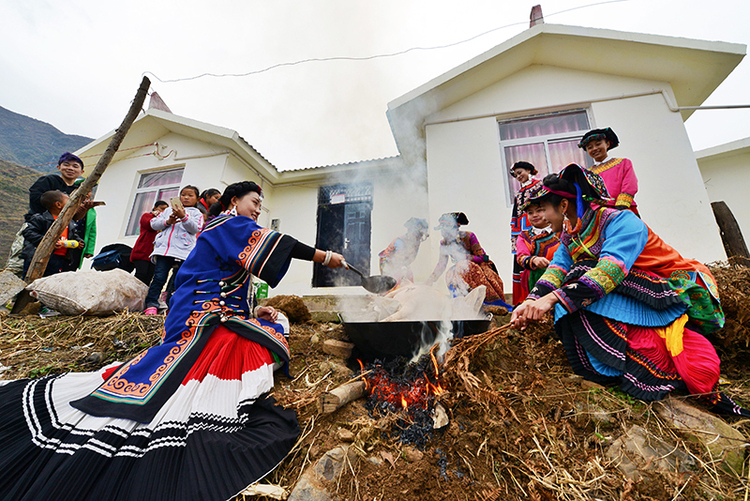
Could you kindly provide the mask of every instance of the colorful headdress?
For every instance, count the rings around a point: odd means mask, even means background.
[[[529,205],[535,204],[539,204],[546,196],[550,194],[549,190],[542,183],[538,183],[526,189],[526,197],[523,203],[519,207],[519,211],[525,211]]]
[[[462,212],[452,212],[450,213],[446,213],[440,216],[438,223],[440,223],[433,229],[438,230],[442,228],[447,228],[456,227],[461,225],[465,225],[469,223],[467,216]]]
[[[609,150],[616,148],[619,144],[619,140],[617,136],[611,128],[606,128],[602,129],[593,129],[586,133],[578,144],[578,148],[585,149],[590,142],[602,139],[607,140],[610,144]]]
[[[603,180],[599,175],[594,173],[575,164],[570,164],[558,174],[553,174],[544,179],[546,194],[537,197],[537,201],[543,199],[545,195],[550,194],[555,194],[564,198],[576,200],[577,212],[578,218],[582,217],[590,202],[608,200],[609,195]],[[568,188],[559,189],[563,184],[558,182],[558,179],[565,182]]]

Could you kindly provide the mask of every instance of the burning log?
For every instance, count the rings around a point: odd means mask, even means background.
[[[350,402],[366,396],[366,385],[363,380],[356,381],[344,384],[334,389],[319,396],[318,401],[318,408],[319,412],[326,414],[333,412]]]

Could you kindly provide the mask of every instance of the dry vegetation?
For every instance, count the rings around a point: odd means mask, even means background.
[[[750,466],[747,459],[740,475],[719,467],[706,451],[661,420],[652,405],[635,400],[622,392],[588,383],[572,373],[548,322],[521,332],[502,327],[457,342],[446,357],[442,376],[447,392],[440,397],[451,423],[433,435],[419,455],[390,434],[402,415],[371,416],[360,399],[329,415],[319,414],[316,402],[321,393],[353,378],[343,361],[322,353],[323,340],[346,338],[340,324],[293,324],[291,337],[293,381],[279,375],[273,393],[280,403],[297,411],[303,433],[293,451],[266,481],[292,489],[306,467],[343,441],[352,443],[358,459],[347,464],[342,475],[328,489],[340,500],[464,500],[480,501],[521,499],[544,500],[620,500],[747,499],[750,494]],[[114,360],[123,360],[160,341],[161,319],[134,314],[121,314],[108,318],[58,317],[43,319],[31,317],[0,317],[0,363],[8,368],[0,376],[7,379],[71,370],[92,370]],[[723,389],[746,406],[750,405],[750,374],[748,370],[750,329],[750,271],[714,266],[728,319],[726,327],[712,339],[723,360],[722,373],[731,383]],[[628,481],[605,452],[613,441],[635,423],[689,455],[694,466],[685,471],[644,471],[641,482]],[[750,438],[750,421],[731,417],[726,420]]]

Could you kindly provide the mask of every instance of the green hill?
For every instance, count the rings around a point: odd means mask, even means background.
[[[23,166],[32,166],[42,172],[53,172],[56,167],[56,162],[61,154],[66,151],[74,151],[90,143],[93,139],[82,136],[66,134],[49,124],[11,111],[0,107],[0,159]]]
[[[41,174],[37,171],[16,165],[12,163],[0,160],[0,199],[0,240],[0,268],[5,266],[10,247],[16,233],[20,228],[24,220],[23,216],[28,210],[29,198],[28,189]]]

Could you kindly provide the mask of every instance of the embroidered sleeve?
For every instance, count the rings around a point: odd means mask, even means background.
[[[576,311],[593,303],[609,293],[623,281],[635,261],[644,249],[648,235],[648,230],[646,226],[639,218],[629,211],[623,211],[610,218],[607,225],[603,230],[604,241],[597,265],[579,278],[556,290],[555,293],[563,306],[570,312]]]
[[[616,201],[616,205],[630,207],[638,190],[638,183],[631,160],[624,158],[621,164],[621,193],[617,195]]]

